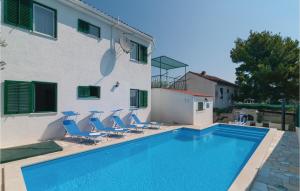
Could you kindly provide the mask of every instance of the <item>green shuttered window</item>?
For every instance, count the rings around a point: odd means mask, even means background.
[[[53,112],[57,111],[57,84],[55,83],[38,82],[34,82],[12,81],[6,80],[4,83],[4,114],[20,114],[24,113],[45,112]]]
[[[130,107],[139,108],[144,108],[148,106],[148,92],[143,90],[134,89],[130,89]]]
[[[81,98],[100,98],[100,94],[101,90],[99,86],[78,86],[78,90],[77,88],[78,93],[78,97]]]
[[[31,0],[4,0],[4,22],[12,25],[34,31],[34,32],[49,36],[56,38],[57,36],[57,14],[56,10]]]
[[[4,84],[4,113],[7,114],[31,113],[33,111],[32,102],[32,84],[31,82],[11,81],[5,81]]]
[[[78,31],[95,37],[97,38],[101,38],[101,28],[97,26],[91,24],[87,22],[80,19],[78,19]]]
[[[4,0],[4,19],[5,23],[11,24],[17,26],[31,30],[32,28],[32,0]]]
[[[148,56],[147,47],[137,43],[133,41],[131,41],[132,51],[131,49],[130,55],[130,59],[133,60],[138,61],[143,64],[147,64],[147,58]]]

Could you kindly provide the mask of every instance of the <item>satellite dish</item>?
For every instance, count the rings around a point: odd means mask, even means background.
[[[130,39],[126,38],[128,37],[123,34],[120,38],[120,45],[124,52],[126,53],[130,53],[132,49],[132,45]]]

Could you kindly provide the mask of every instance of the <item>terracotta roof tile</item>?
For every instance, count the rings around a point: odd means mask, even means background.
[[[166,90],[174,91],[180,93],[186,94],[194,96],[203,97],[211,97],[213,96],[209,95],[203,93],[190,91],[188,90],[182,90],[172,89],[168,89]]]
[[[227,81],[223,79],[219,78],[218,77],[205,74],[203,76],[203,74],[190,71],[190,73],[191,73],[198,76],[202,77],[208,80],[213,81],[217,83],[229,86],[232,86],[237,87],[237,85],[233,83]]]

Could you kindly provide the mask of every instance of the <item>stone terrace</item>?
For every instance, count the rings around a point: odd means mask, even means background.
[[[300,182],[299,173],[299,144],[296,133],[292,132],[285,132],[280,136],[282,136],[278,144],[271,145],[274,149],[270,155],[266,160],[259,171],[257,176],[254,181],[251,191],[299,191],[299,180]]]

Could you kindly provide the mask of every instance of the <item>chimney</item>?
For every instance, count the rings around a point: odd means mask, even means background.
[[[202,71],[201,74],[203,76],[207,75],[206,74],[206,71]]]

